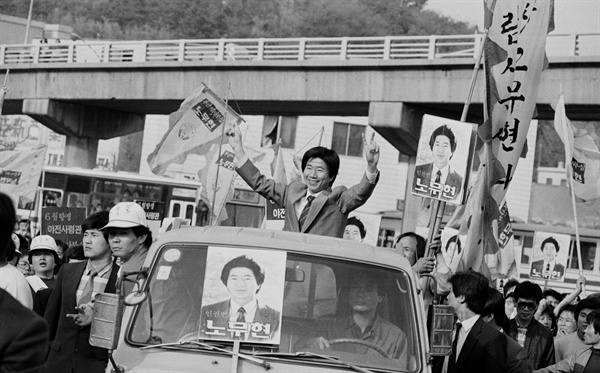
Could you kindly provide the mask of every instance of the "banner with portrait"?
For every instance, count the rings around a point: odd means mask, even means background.
[[[424,115],[418,147],[412,190],[412,195],[435,199],[458,205],[463,204],[472,156],[474,124],[428,115]]]
[[[203,290],[200,326],[198,338],[268,344],[279,344],[286,262],[286,253],[272,250],[252,250],[237,248],[209,247],[207,255],[207,263]]]
[[[533,248],[532,246],[529,274],[530,279],[538,279],[560,281],[564,281],[564,277],[567,267],[567,262],[571,239],[570,235],[542,232],[536,231],[534,235]]]

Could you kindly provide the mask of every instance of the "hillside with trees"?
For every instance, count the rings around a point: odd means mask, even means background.
[[[423,8],[428,0],[34,0],[33,19],[42,22],[71,26],[76,34],[85,39],[139,40],[172,39],[236,38],[338,37],[342,36],[429,35],[470,34],[475,32],[475,28]],[[2,0],[0,4],[0,13],[25,18],[28,13],[30,0]]]

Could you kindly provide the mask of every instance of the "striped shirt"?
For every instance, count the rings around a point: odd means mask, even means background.
[[[101,269],[95,277],[93,284],[92,299],[94,299],[95,294],[103,292],[105,290],[107,283],[112,271],[112,260],[108,265]],[[90,278],[90,275],[93,267],[88,259],[86,267],[82,276],[76,292],[76,301],[78,304],[81,299],[84,290]]]

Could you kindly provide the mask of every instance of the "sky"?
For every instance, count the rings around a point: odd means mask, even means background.
[[[600,33],[600,0],[555,0],[555,21],[556,27],[553,34],[592,33]],[[484,0],[429,0],[426,8],[432,10],[459,21],[463,21],[474,25],[478,25],[480,30],[483,30],[483,4]]]

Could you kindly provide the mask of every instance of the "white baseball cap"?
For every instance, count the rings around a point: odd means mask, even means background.
[[[56,262],[59,260],[58,255],[58,251],[55,239],[48,235],[40,235],[33,238],[30,247],[28,255],[30,263],[32,255],[35,251],[44,250],[52,252]]]
[[[101,229],[112,228],[132,228],[138,226],[148,227],[146,217],[146,213],[140,205],[134,202],[120,202],[111,209],[109,215],[109,223]]]

